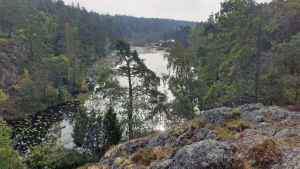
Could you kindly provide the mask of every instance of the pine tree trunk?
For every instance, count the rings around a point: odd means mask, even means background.
[[[133,114],[133,93],[132,82],[131,78],[130,63],[131,62],[127,61],[128,72],[127,77],[128,75],[129,89],[129,103],[128,118],[129,124],[128,122],[129,132],[129,139],[133,139],[133,116],[132,118]]]
[[[257,48],[257,52],[255,62],[256,66],[255,81],[255,103],[258,103],[259,101],[259,91],[260,75],[260,64],[261,48],[261,41],[260,43],[261,37],[261,26],[258,31]],[[260,6],[260,18],[262,18],[262,6]]]

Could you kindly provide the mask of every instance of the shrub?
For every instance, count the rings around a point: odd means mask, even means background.
[[[12,139],[11,140],[12,131],[11,127],[8,126],[4,120],[0,116],[0,168],[3,169],[16,169],[23,168],[19,156],[18,152],[14,151],[12,146],[13,146],[14,143]]]
[[[156,160],[157,158],[157,154],[152,151],[146,151],[142,149],[139,149],[136,153],[132,155],[131,160],[135,162],[140,162],[144,165],[149,166],[149,165],[151,162]]]
[[[281,158],[281,153],[277,148],[276,142],[272,139],[265,139],[262,144],[254,146],[249,150],[249,154],[250,158],[254,159],[256,162],[257,163],[253,164],[259,168],[268,168],[271,163],[279,161]]]
[[[167,158],[167,156],[163,151],[161,148],[159,150],[158,148],[155,152],[157,156],[158,161],[159,160]]]
[[[242,160],[238,159],[239,160],[233,160],[230,164],[230,168],[233,169],[244,169],[245,167],[244,162]]]
[[[62,146],[58,146],[55,144],[48,144],[43,146],[37,147],[31,147],[31,154],[25,157],[23,160],[28,169],[46,168],[65,169],[71,169],[76,168],[90,162],[96,162],[100,159],[96,156],[89,156],[81,154],[75,149],[67,149]]]
[[[242,130],[246,130],[244,129],[250,128],[250,124],[242,120],[238,119],[228,119],[224,124],[226,128],[230,129],[229,130],[234,128],[236,127],[238,127]]]
[[[84,92],[88,91],[88,86],[84,84],[82,84],[80,88],[81,91]]]
[[[67,89],[63,89],[59,88],[58,91],[58,99],[60,103],[65,102],[71,97]]]
[[[9,96],[4,94],[0,88],[0,103],[4,103],[9,100]]]
[[[204,128],[205,126],[204,120],[198,119],[194,119],[191,124],[191,129],[194,130],[192,129]]]
[[[210,124],[205,126],[205,127],[209,129],[213,130],[217,129],[217,126],[215,125]]]
[[[15,91],[20,91],[20,87],[17,85],[13,87]]]
[[[0,48],[1,48],[6,45],[6,40],[2,38],[0,38]]]
[[[0,30],[0,38],[7,38],[8,36],[8,35]]]
[[[239,110],[234,110],[230,113],[232,113],[234,117],[240,117],[240,113],[241,114]]]

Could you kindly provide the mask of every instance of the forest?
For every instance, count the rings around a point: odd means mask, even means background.
[[[10,168],[75,168],[91,162],[97,162],[108,148],[122,141],[136,139],[152,132],[158,117],[163,117],[167,128],[179,124],[184,120],[194,120],[198,110],[202,111],[220,107],[235,107],[251,103],[261,103],[267,106],[275,105],[294,111],[300,111],[300,59],[299,55],[300,33],[300,0],[274,0],[269,3],[258,3],[253,0],[229,0],[221,3],[221,11],[209,16],[207,21],[199,23],[161,19],[137,18],[129,16],[112,16],[89,12],[79,5],[66,6],[63,1],[43,0],[39,1],[27,0],[0,0],[0,27],[0,51],[10,51],[9,46],[13,44],[27,56],[16,61],[17,75],[21,78],[11,89],[0,87],[0,100],[2,113],[4,117],[6,112],[16,115],[25,108],[25,113],[40,111],[54,105],[68,101],[73,97],[69,94],[80,93],[77,99],[81,102],[75,121],[73,137],[75,145],[90,150],[92,155],[79,155],[76,149],[67,149],[62,146],[45,145],[31,148],[33,153],[21,160],[18,153],[13,148],[14,143],[11,138],[12,130],[1,117],[0,122],[1,140],[0,161],[4,161],[1,167]],[[174,38],[175,43],[165,44],[169,51],[165,56],[168,61],[168,69],[174,73],[160,78],[144,64],[137,51],[132,51],[129,42],[157,42]],[[86,70],[93,65],[97,63],[96,91],[89,91],[86,81]],[[106,112],[88,108],[83,104],[92,97],[97,100],[108,100]],[[119,69],[109,63],[100,60],[113,50],[117,50]],[[156,89],[161,81],[166,83],[174,98],[170,102],[165,94]],[[0,63],[0,79],[8,75],[6,61]],[[125,77],[129,87],[120,86],[117,78],[121,76]],[[13,109],[10,105],[19,101],[13,95],[21,98],[23,105]],[[116,105],[121,105],[123,112],[116,112]],[[135,77],[140,83],[132,82]],[[0,60],[6,58],[0,54]],[[76,160],[71,159],[75,154]],[[100,94],[101,98],[95,96]]]

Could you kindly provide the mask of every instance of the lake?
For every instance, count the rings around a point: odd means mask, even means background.
[[[76,101],[70,101],[70,102],[53,107],[51,107],[46,110],[42,112],[37,113],[28,117],[28,119],[16,121],[8,121],[9,125],[13,126],[14,130],[15,130],[14,137],[17,143],[16,148],[20,153],[22,157],[27,155],[29,146],[34,146],[42,144],[46,144],[52,140],[57,140],[59,144],[63,145],[67,148],[71,148],[75,146],[73,142],[72,134],[74,125],[74,118],[76,117],[78,102]],[[144,60],[144,62],[149,69],[155,72],[157,76],[161,77],[165,74],[170,74],[169,70],[167,70],[167,66],[168,62],[164,57],[167,53],[162,50],[158,50],[152,47],[132,47],[131,50],[137,50],[140,58]],[[161,81],[161,85],[157,88],[162,92],[167,94],[169,100],[173,99],[172,93],[168,90],[168,86]],[[87,101],[89,102],[84,105],[88,108],[103,109],[101,108],[105,107],[98,103],[91,101]],[[129,85],[126,78],[119,78],[120,84],[125,87]],[[164,129],[164,125],[163,122],[156,126],[156,129]],[[116,58],[114,51],[109,57],[113,57]]]

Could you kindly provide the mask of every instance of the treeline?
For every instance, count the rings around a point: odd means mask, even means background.
[[[128,39],[132,38],[132,36],[141,34],[146,35],[158,35],[160,36],[168,32],[174,32],[178,30],[183,26],[187,26],[193,29],[195,29],[197,25],[197,22],[179,21],[168,19],[147,18],[138,18],[130,16],[122,15],[115,15],[113,18],[117,26],[123,28],[121,29],[122,35],[126,38],[124,39]]]
[[[1,28],[0,47],[7,45],[12,37],[19,47],[24,47],[27,58],[18,61],[19,74],[24,74],[24,79],[19,85],[15,86],[15,91],[20,91],[31,104],[38,109],[42,109],[49,105],[66,100],[69,96],[69,92],[86,90],[87,88],[85,83],[84,70],[98,59],[107,55],[111,50],[115,49],[115,45],[116,39],[131,38],[141,39],[140,36],[156,37],[158,40],[163,32],[176,30],[182,24],[187,24],[193,27],[197,24],[191,22],[177,21],[165,19],[155,19],[137,18],[126,16],[117,16],[103,15],[93,12],[89,12],[78,4],[66,6],[62,0],[52,1],[54,0],[0,0],[0,26]],[[152,38],[147,38],[146,41],[155,40]],[[3,71],[0,71],[2,77]]]
[[[221,8],[220,12],[210,16],[208,22],[203,25],[199,25],[195,30],[192,30],[188,41],[190,45],[189,49],[185,49],[182,44],[175,44],[167,57],[169,61],[169,67],[175,71],[175,76],[168,77],[169,86],[176,99],[173,101],[172,108],[173,114],[177,114],[181,117],[193,117],[195,105],[201,110],[224,106],[236,107],[243,104],[260,102],[266,105],[272,105],[285,106],[293,110],[299,110],[300,78],[300,67],[299,46],[300,42],[299,27],[300,6],[299,0],[275,0],[269,3],[259,4],[252,0],[232,0],[221,3]]]

